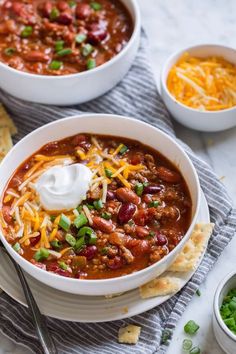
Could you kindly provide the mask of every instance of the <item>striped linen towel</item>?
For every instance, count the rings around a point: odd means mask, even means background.
[[[66,354],[94,354],[99,352],[103,354],[120,353],[127,354],[131,353],[138,354],[165,353],[168,343],[162,345],[160,341],[163,328],[173,331],[178,321],[192,297],[234,234],[236,226],[236,213],[224,187],[206,163],[201,160],[182,142],[178,141],[183,147],[193,162],[199,174],[201,185],[210,208],[211,221],[216,224],[206,253],[202,262],[192,278],[182,290],[162,305],[147,312],[129,319],[99,324],[84,324],[68,322],[47,318],[48,324],[60,353]],[[0,100],[7,108],[14,118],[19,128],[18,140],[34,129],[55,119],[84,112],[112,113],[130,116],[154,125],[173,137],[175,136],[169,115],[160,98],[147,59],[147,43],[143,34],[139,51],[132,68],[120,84],[107,94],[94,101],[78,106],[60,108],[53,106],[46,106],[20,101],[0,91]],[[32,350],[33,353],[41,354],[41,350],[27,309],[15,302],[3,292],[0,296],[0,330],[10,338]],[[134,323],[143,327],[138,344],[132,347],[117,344],[117,332],[120,327],[130,323]]]

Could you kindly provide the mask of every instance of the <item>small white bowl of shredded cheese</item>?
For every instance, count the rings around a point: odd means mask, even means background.
[[[180,50],[169,57],[162,68],[161,79],[161,94],[165,104],[171,114],[177,121],[191,129],[208,132],[214,132],[228,129],[236,126],[236,50],[232,48],[221,45],[210,45],[206,44],[191,47]]]

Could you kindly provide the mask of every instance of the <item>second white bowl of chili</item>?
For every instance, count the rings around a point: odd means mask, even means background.
[[[0,237],[8,251],[23,269],[38,280],[59,290],[82,295],[104,295],[127,291],[136,288],[161,274],[168,268],[189,238],[198,214],[200,199],[200,189],[198,177],[192,163],[184,151],[172,138],[153,126],[131,118],[113,115],[97,114],[88,114],[59,120],[44,126],[32,132],[15,145],[0,165],[1,227]],[[69,171],[71,165],[90,170],[91,184],[85,198],[77,204],[75,194],[75,205],[70,205],[70,210],[65,210],[64,204],[68,190],[73,187],[74,173]],[[61,206],[59,211],[45,209],[40,181],[44,177],[44,186]],[[77,188],[82,187],[82,179]]]
[[[63,105],[69,105],[81,103],[94,99],[113,88],[122,79],[129,69],[134,59],[138,49],[140,36],[140,14],[138,5],[135,0],[102,0],[95,2],[83,0],[83,2],[71,1],[44,2],[36,0],[31,0],[27,4],[6,0],[0,6],[0,87],[15,97],[28,101],[46,104]]]

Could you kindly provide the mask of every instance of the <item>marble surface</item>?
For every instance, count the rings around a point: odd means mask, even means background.
[[[192,0],[138,0],[141,9],[143,24],[150,39],[150,52],[153,69],[158,87],[161,65],[173,51],[192,45],[200,43],[220,43],[235,46],[236,30],[235,18],[236,0],[206,0],[202,1]],[[201,288],[201,297],[194,297],[178,324],[171,344],[168,350],[168,354],[182,354],[181,347],[184,338],[183,327],[188,320],[193,319],[201,326],[199,332],[194,338],[194,343],[200,346],[203,354],[223,354],[217,343],[213,334],[211,322],[213,295],[219,281],[228,273],[235,268],[236,236],[225,250],[215,266],[208,276],[206,281]],[[235,181],[236,171],[236,160],[235,156],[236,144],[236,128],[220,133],[208,134],[191,131],[175,123],[176,132],[178,136],[190,145],[193,150],[212,166],[216,173],[223,180],[236,205],[236,185]],[[16,345],[0,333],[0,354],[30,354],[27,350]]]

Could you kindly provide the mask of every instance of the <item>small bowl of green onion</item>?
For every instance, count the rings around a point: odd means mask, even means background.
[[[216,291],[214,299],[213,327],[213,328],[217,341],[223,350],[228,354],[236,354],[236,275],[235,271],[225,277],[220,283]]]

